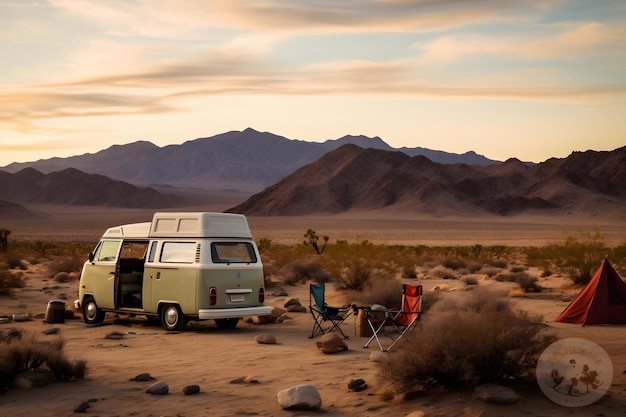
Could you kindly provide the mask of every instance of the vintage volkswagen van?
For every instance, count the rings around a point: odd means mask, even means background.
[[[108,228],[84,265],[81,274],[78,299],[74,303],[75,307],[82,310],[85,322],[89,324],[101,323],[107,311],[146,316],[150,319],[159,320],[166,330],[182,330],[188,321],[213,319],[219,327],[234,328],[241,317],[270,315],[271,307],[263,305],[265,293],[262,262],[244,215],[237,214],[200,212],[173,213],[155,213],[151,222],[124,225]]]

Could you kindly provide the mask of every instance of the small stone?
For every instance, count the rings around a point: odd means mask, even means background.
[[[82,413],[86,411],[90,406],[89,402],[85,401],[79,404],[74,408],[74,412],[78,413]]]
[[[110,333],[105,336],[106,339],[111,339],[118,340],[123,338],[124,336],[124,334],[116,331]]]
[[[291,306],[301,306],[301,305],[300,301],[296,298],[290,298],[290,299],[286,301],[283,305],[284,308],[286,309]]]
[[[186,395],[191,395],[196,394],[200,392],[200,386],[198,385],[188,385],[183,388],[183,393]]]
[[[138,375],[133,378],[131,378],[131,381],[138,381],[143,382],[153,380],[155,379],[148,373],[143,373]]]
[[[348,384],[348,388],[352,391],[359,392],[364,390],[368,387],[366,383],[363,379],[359,378],[360,379],[352,379]]]
[[[274,335],[268,334],[260,334],[255,337],[256,341],[261,344],[276,344],[276,338]]]
[[[473,399],[481,399],[487,402],[502,405],[517,403],[521,398],[514,390],[495,384],[484,384],[474,388]]]
[[[151,394],[156,395],[165,395],[169,392],[169,388],[168,384],[162,381],[159,381],[150,386],[145,392]]]

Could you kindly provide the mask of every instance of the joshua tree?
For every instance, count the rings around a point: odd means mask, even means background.
[[[304,235],[305,238],[304,245],[308,245],[312,246],[318,255],[322,255],[324,251],[329,238],[328,236],[322,236],[323,244],[320,246],[318,243],[320,236],[318,236],[314,230],[308,229]]]

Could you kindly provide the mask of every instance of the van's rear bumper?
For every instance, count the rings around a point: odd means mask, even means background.
[[[199,317],[200,320],[229,318],[239,318],[247,316],[266,316],[271,314],[272,310],[271,306],[261,306],[257,307],[246,307],[227,309],[202,309],[198,311]]]

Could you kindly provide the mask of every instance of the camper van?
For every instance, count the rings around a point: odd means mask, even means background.
[[[240,214],[201,212],[173,213],[154,213],[152,222],[124,225],[108,228],[82,268],[78,299],[74,302],[75,308],[82,310],[85,322],[89,324],[103,323],[106,311],[145,316],[150,320],[160,320],[161,325],[168,331],[183,330],[189,320],[214,320],[217,326],[223,328],[234,328],[243,316],[263,316],[271,314],[271,307],[263,305],[265,294],[262,262],[245,217]]]

